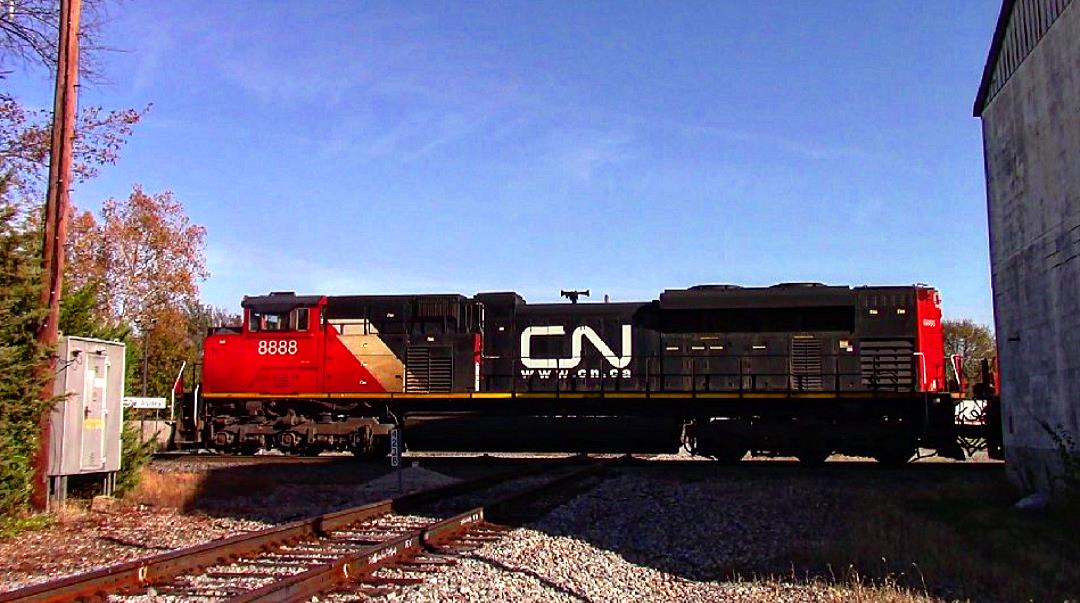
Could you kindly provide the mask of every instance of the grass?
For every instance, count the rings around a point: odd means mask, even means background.
[[[256,497],[270,494],[273,487],[271,480],[262,475],[249,475],[239,474],[231,470],[215,472],[179,472],[161,473],[143,468],[138,484],[126,498],[134,502],[159,507],[167,507],[190,511],[204,498],[219,498]]]
[[[1018,496],[999,473],[982,473],[935,482],[920,483],[915,487],[892,484],[867,485],[858,489],[845,506],[841,536],[803,553],[860,577],[858,584],[899,592],[919,592],[950,600],[993,601],[1052,601],[1075,600],[1080,594],[1080,539],[1080,518],[1074,510],[1060,509],[1041,513],[1017,511],[1012,505]]]
[[[824,590],[836,600],[851,603],[930,603],[936,600],[924,591],[920,591],[903,585],[890,578],[882,580],[869,580],[857,574],[852,574],[838,584],[824,585]]]
[[[10,516],[6,516],[0,517],[0,540],[2,540],[14,537],[24,532],[44,529],[50,527],[54,522],[54,516],[47,514],[32,514],[34,515]]]

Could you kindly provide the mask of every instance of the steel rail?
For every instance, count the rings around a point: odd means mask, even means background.
[[[30,586],[0,594],[0,603],[60,603],[102,598],[106,595],[165,581],[182,574],[272,548],[293,544],[300,541],[316,539],[329,533],[366,520],[479,489],[501,482],[538,473],[559,466],[580,461],[580,457],[571,457],[555,463],[540,463],[522,468],[512,468],[486,476],[325,514],[254,532],[234,536],[154,556],[113,565],[96,570]]]
[[[534,501],[539,497],[599,472],[625,456],[594,463],[553,480],[511,495],[487,506],[476,507],[448,519],[368,547],[362,551],[345,555],[335,560],[264,586],[227,599],[227,603],[251,603],[264,601],[272,603],[298,602],[335,589],[351,582],[361,583],[380,568],[394,565],[447,544],[483,525],[487,518],[496,521],[515,517],[515,510]]]

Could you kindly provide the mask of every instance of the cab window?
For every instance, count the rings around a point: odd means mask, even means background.
[[[288,320],[288,314],[276,313],[269,313],[250,311],[249,332],[274,332],[287,330]]]
[[[308,330],[309,316],[309,312],[308,308],[297,308],[290,313],[290,330],[294,331],[303,332]]]
[[[286,313],[279,313],[251,311],[249,321],[249,332],[306,332],[309,328],[309,308],[298,308]]]

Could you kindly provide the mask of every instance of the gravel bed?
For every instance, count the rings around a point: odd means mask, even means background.
[[[370,481],[356,488],[355,492],[357,496],[367,499],[380,500],[384,498],[392,498],[415,492],[453,484],[461,480],[416,465],[402,468]],[[401,485],[399,489],[399,479]]]
[[[59,516],[56,525],[44,530],[26,532],[14,538],[0,541],[0,591],[6,591],[134,559],[156,555],[174,549],[269,527],[267,523],[248,520],[181,514],[174,510],[158,509],[137,505],[123,505],[109,513],[69,510]]]
[[[314,456],[293,456],[271,451],[249,456],[235,455],[167,453],[156,457],[146,466],[149,470],[161,473],[188,472],[199,472],[236,467],[244,467],[263,464],[280,465],[323,465],[347,463],[364,463],[348,452],[329,452]]]
[[[745,580],[738,576],[783,575],[792,549],[829,536],[833,486],[830,479],[700,479],[696,481],[645,471],[627,471],[572,499],[536,522],[508,533],[504,538],[458,558],[458,564],[424,576],[424,584],[402,589],[382,599],[395,602],[473,601],[787,601],[823,602],[852,600],[850,591],[832,584],[771,579]]]
[[[489,505],[522,491],[542,485],[574,469],[569,467],[564,472],[556,474],[548,473],[513,479],[495,484],[482,490],[466,493],[421,507],[424,513],[433,516],[446,518],[478,506]]]

